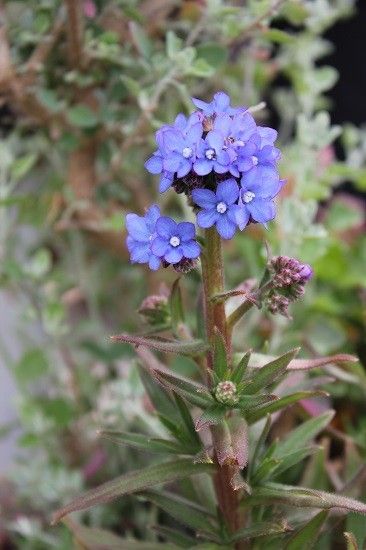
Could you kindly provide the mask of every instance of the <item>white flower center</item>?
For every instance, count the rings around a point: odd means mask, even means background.
[[[182,152],[183,157],[187,159],[191,157],[193,153],[193,152],[192,148],[188,147],[185,147]]]
[[[243,200],[245,204],[249,203],[255,198],[255,194],[254,193],[250,191],[245,191],[247,192],[243,193]]]
[[[254,166],[258,165],[259,159],[258,161],[258,157],[254,156],[252,156],[252,161]]]
[[[173,236],[171,237],[169,242],[171,246],[176,247],[180,245],[180,238],[177,236]]]
[[[217,212],[221,214],[225,213],[227,209],[227,207],[226,203],[222,202],[219,202],[216,207]]]
[[[206,150],[205,155],[208,160],[212,160],[215,156],[215,150],[211,148]]]

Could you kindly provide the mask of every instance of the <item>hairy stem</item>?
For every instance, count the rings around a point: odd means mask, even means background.
[[[212,299],[213,296],[224,291],[224,274],[222,258],[222,249],[221,240],[215,228],[206,230],[206,245],[204,257],[202,259],[202,273],[205,297],[205,316],[207,336],[210,343],[213,344],[216,328],[220,331],[225,340],[228,353],[230,356],[231,342],[227,327],[225,311],[225,306],[223,302],[215,303]],[[226,521],[228,528],[233,532],[238,529],[238,497],[236,492],[232,488],[230,482],[233,474],[232,470],[232,466],[224,465],[221,468],[218,464],[218,469],[214,479],[216,494],[221,512]],[[211,350],[207,355],[207,367],[212,370],[213,360]]]

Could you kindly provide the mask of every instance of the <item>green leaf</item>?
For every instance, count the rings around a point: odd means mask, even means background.
[[[237,386],[242,380],[245,372],[248,366],[251,353],[249,350],[248,352],[246,352],[233,371],[231,378],[232,382],[234,382]]]
[[[225,405],[216,404],[206,410],[196,421],[195,426],[196,430],[199,431],[211,425],[216,425],[220,423],[223,419],[225,415],[226,411]]]
[[[98,125],[98,116],[86,105],[80,104],[70,108],[67,112],[67,118],[71,124],[77,127],[86,129],[93,128]]]
[[[292,359],[296,356],[299,351],[299,348],[295,348],[274,360],[268,363],[258,370],[251,373],[251,380],[245,387],[245,393],[252,394],[266,387],[276,381],[287,369],[287,367]]]
[[[37,97],[41,104],[45,106],[47,109],[53,113],[56,113],[61,111],[63,107],[63,102],[58,99],[55,91],[50,89],[41,88],[37,92]]]
[[[184,454],[186,453],[186,449],[180,445],[173,441],[163,439],[151,438],[145,435],[112,430],[102,430],[98,433],[103,437],[108,439],[120,445],[126,445],[145,451],[153,453]]]
[[[201,58],[199,58],[194,61],[187,69],[186,73],[194,76],[206,78],[210,77],[214,74],[215,70],[205,59]]]
[[[144,491],[141,496],[156,505],[181,523],[195,530],[206,532],[210,531],[216,533],[217,529],[216,523],[214,515],[208,512],[201,506],[189,500],[178,495],[166,492]]]
[[[183,423],[183,427],[182,431],[184,431],[186,435],[188,440],[195,449],[197,454],[201,450],[202,444],[200,439],[195,429],[191,414],[185,402],[178,394],[174,392],[174,397]]]
[[[258,537],[274,535],[281,534],[290,530],[289,526],[285,522],[283,523],[262,522],[241,529],[236,532],[231,536],[230,541],[232,544],[241,540],[246,540],[253,539]]]
[[[242,504],[244,506],[254,506],[263,504],[267,505],[271,503],[282,503],[287,506],[306,507],[323,509],[340,508],[359,513],[366,514],[366,504],[351,498],[318,490],[302,487],[285,485],[271,482],[268,482],[254,489],[252,495],[246,497]]]
[[[34,348],[26,351],[18,363],[14,366],[14,374],[17,380],[20,385],[25,385],[30,382],[31,382],[44,375],[48,372],[48,362],[46,357],[42,350],[38,348]]]
[[[271,477],[278,476],[291,467],[317,452],[320,448],[316,446],[310,446],[303,448],[297,449],[287,455],[279,457],[276,453],[276,449],[273,455],[273,458],[278,460],[279,463],[274,467],[271,473]]]
[[[178,277],[173,284],[169,300],[171,315],[172,325],[174,333],[177,334],[179,333],[179,327],[184,321],[184,311],[183,304],[182,295],[180,287],[180,280]]]
[[[136,346],[145,346],[161,352],[178,354],[196,356],[205,353],[210,348],[207,344],[200,340],[181,341],[177,340],[170,340],[162,338],[137,336],[124,333],[122,334],[111,337],[112,341],[117,342],[126,342]]]
[[[355,537],[353,534],[353,533],[348,532],[344,532],[344,536],[346,540],[347,544],[347,550],[359,550],[359,548]]]
[[[159,370],[160,371],[155,370],[154,373],[158,380],[165,386],[179,394],[191,403],[202,408],[206,408],[214,403],[214,399],[208,391],[206,387],[190,380],[182,376],[175,374]]]
[[[318,435],[329,423],[335,414],[334,411],[328,411],[320,415],[310,419],[300,425],[292,431],[289,434],[284,440],[278,443],[276,450],[276,455],[280,457],[285,455],[300,447],[302,447]]]
[[[173,31],[169,30],[168,31],[166,35],[166,52],[169,59],[174,59],[175,55],[182,50],[183,43],[182,41]]]
[[[135,22],[131,22],[129,26],[130,31],[135,45],[141,55],[147,59],[151,58],[152,50],[152,44],[147,35],[143,27]]]
[[[264,425],[263,429],[258,439],[254,449],[253,454],[252,460],[249,460],[248,478],[251,479],[252,472],[257,463],[258,456],[261,454],[264,447],[265,442],[267,438],[271,428],[271,416],[267,415],[266,421]]]
[[[77,543],[85,550],[121,550],[128,547],[123,545],[126,541],[113,533],[103,529],[87,527],[75,522],[69,518],[65,518],[63,521],[68,528],[73,534]]]
[[[327,518],[329,513],[328,511],[322,511],[316,515],[298,531],[290,538],[289,542],[285,546],[286,550],[311,550],[318,539],[319,534],[321,529]]]
[[[157,381],[153,379],[151,374],[139,365],[139,374],[142,382],[144,386],[145,390],[149,397],[156,410],[160,413],[174,420],[178,419],[176,408],[173,402],[168,393]]]
[[[153,531],[160,535],[165,539],[175,544],[181,548],[193,548],[196,544],[196,540],[182,532],[171,528],[159,525],[160,526],[152,526]]]
[[[308,399],[314,397],[324,396],[329,395],[325,392],[321,391],[301,391],[283,397],[272,402],[267,405],[256,410],[250,411],[247,414],[247,418],[248,422],[252,423],[256,422],[268,414],[276,412],[303,399]]]
[[[18,181],[28,174],[35,164],[39,156],[35,153],[30,153],[18,158],[12,163],[11,170],[11,177],[14,181]]]
[[[279,29],[273,28],[271,28],[264,32],[263,35],[264,38],[274,43],[281,44],[287,44],[292,42],[295,40],[295,36],[288,33]]]
[[[227,351],[225,344],[224,339],[221,333],[216,329],[214,339],[214,361],[213,363],[214,371],[219,381],[227,380],[228,375]]]
[[[225,63],[227,59],[228,55],[228,50],[224,47],[216,42],[207,42],[196,47],[197,57],[206,61],[212,67],[216,68]]]
[[[279,401],[276,396],[271,394],[265,394],[261,395],[242,395],[239,400],[237,407],[244,411],[248,411],[249,408],[249,413],[245,415],[249,420],[251,416],[250,410],[254,407],[257,407],[266,403],[274,404]],[[258,409],[261,410],[263,409]]]
[[[114,479],[88,491],[57,511],[53,517],[53,524],[57,523],[66,515],[74,511],[83,510],[99,504],[104,504],[122,496],[144,490],[155,485],[162,484],[185,478],[193,475],[205,473],[213,473],[215,470],[215,466],[211,464],[194,464],[190,459],[182,459],[148,467],[142,470],[133,471]]]

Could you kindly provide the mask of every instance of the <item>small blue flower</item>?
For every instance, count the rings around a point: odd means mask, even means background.
[[[280,179],[278,173],[271,167],[266,166],[260,167],[257,166],[245,173],[241,179],[241,187],[236,215],[236,221],[240,230],[244,229],[251,218],[255,221],[264,224],[275,217],[275,207],[273,199],[279,192],[285,182]]]
[[[156,237],[152,243],[151,249],[154,254],[170,264],[177,264],[183,259],[196,259],[200,254],[201,249],[195,238],[196,237],[194,224],[187,222],[177,223],[169,217],[164,216],[159,218],[156,224]]]
[[[193,169],[197,175],[207,175],[213,170],[217,173],[223,174],[229,170],[231,159],[230,154],[224,148],[224,136],[218,131],[213,130],[207,133],[206,139],[200,141],[197,147],[197,159],[193,165]]]
[[[144,216],[139,216],[133,213],[127,214],[126,219],[126,226],[128,234],[126,241],[132,263],[149,264],[150,269],[157,270],[160,266],[160,258],[155,255],[151,249],[151,245],[156,235],[156,223],[160,216],[160,209],[158,205],[152,205],[146,212]]]
[[[171,128],[162,131],[163,152],[163,169],[170,173],[177,173],[177,177],[181,178],[187,175],[192,170],[192,165],[196,158],[196,153],[197,145],[201,139],[203,131],[201,123],[198,122],[185,131]]]
[[[237,219],[239,207],[236,203],[239,196],[239,187],[235,179],[231,178],[218,184],[216,192],[206,189],[196,189],[192,191],[192,197],[194,202],[203,209],[197,213],[197,222],[200,228],[208,228],[215,225],[218,232],[223,239],[230,239],[234,236],[237,226]]]
[[[230,97],[225,93],[221,91],[215,94],[213,100],[209,103],[203,101],[192,97],[192,101],[196,107],[202,111],[205,116],[212,116],[215,112],[215,114],[222,113],[226,113],[230,115],[234,115],[240,111],[246,109],[243,107],[233,108],[230,104]]]

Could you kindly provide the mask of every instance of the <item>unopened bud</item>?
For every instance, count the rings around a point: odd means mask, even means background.
[[[235,384],[231,381],[222,381],[217,384],[215,391],[215,396],[218,401],[224,404],[233,405],[237,403],[239,399],[237,393],[237,388]]]
[[[169,323],[170,319],[170,314],[168,300],[167,296],[161,295],[152,295],[145,298],[142,303],[138,311],[140,315],[142,315],[149,324],[154,325],[158,325],[162,324]]]

